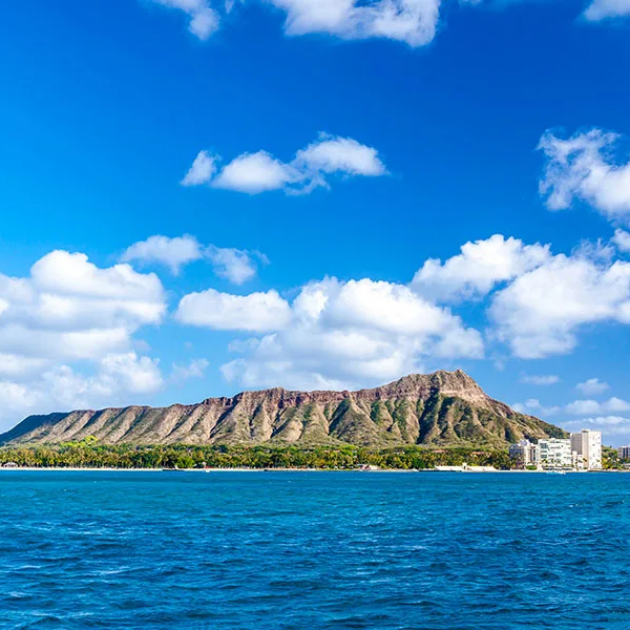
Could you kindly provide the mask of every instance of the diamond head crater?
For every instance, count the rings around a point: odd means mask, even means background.
[[[34,461],[23,455],[20,465],[41,464],[42,449],[54,464],[114,465],[147,467],[144,457],[151,451],[153,465],[194,467],[211,462],[217,465],[255,465],[260,462],[251,453],[266,453],[265,465],[300,465],[305,452],[318,452],[325,461],[307,460],[303,465],[326,466],[331,456],[336,468],[339,452],[354,452],[351,464],[361,464],[361,458],[387,465],[383,453],[397,454],[398,462],[390,466],[404,468],[411,451],[421,467],[427,458],[434,463],[460,463],[464,460],[507,464],[507,446],[524,439],[535,440],[567,437],[564,430],[535,417],[516,412],[507,405],[488,396],[474,380],[460,369],[454,372],[440,371],[428,375],[414,374],[377,388],[354,391],[288,391],[280,388],[243,392],[232,397],[210,398],[193,405],[176,404],[161,408],[134,406],[30,416],[0,437],[2,460],[18,457],[19,453],[30,453]],[[77,462],[68,461],[66,456],[79,450],[91,453]]]

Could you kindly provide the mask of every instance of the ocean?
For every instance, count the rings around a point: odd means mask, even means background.
[[[503,630],[515,628],[630,629],[630,474],[536,474],[277,472],[49,472],[1,471],[0,480],[0,629],[130,629],[313,630],[326,629]]]

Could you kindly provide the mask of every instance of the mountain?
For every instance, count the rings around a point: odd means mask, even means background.
[[[287,391],[279,388],[239,394],[231,398],[211,398],[194,405],[174,405],[163,408],[136,406],[98,410],[84,410],[29,417],[0,437],[0,444],[30,444],[57,443],[78,440],[91,436],[106,444],[132,443],[137,444],[257,444],[261,443],[336,444],[349,443],[358,445],[389,446],[400,444],[416,444],[442,446],[503,446],[523,438],[565,437],[564,430],[536,418],[518,413],[506,405],[487,396],[475,381],[461,370],[453,372],[440,371],[429,375],[410,375],[384,386],[352,392],[323,391],[305,392]]]

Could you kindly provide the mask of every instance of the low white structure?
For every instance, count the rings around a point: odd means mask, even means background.
[[[445,466],[435,466],[435,470],[442,472],[497,472],[497,469],[493,466],[471,466],[465,463],[461,465]]]
[[[574,459],[572,455],[571,439],[550,438],[541,440],[537,443],[537,454],[539,463],[545,468],[572,468],[574,464]]]
[[[579,433],[571,433],[571,449],[575,454],[575,465],[578,469],[597,470],[602,468],[602,459],[601,432],[588,429],[584,429]]]

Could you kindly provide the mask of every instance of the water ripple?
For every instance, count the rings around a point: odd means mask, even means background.
[[[630,528],[630,477],[623,475],[577,475],[564,478],[536,475],[495,475],[307,473],[223,473],[179,476],[150,473],[91,473],[13,472],[0,475],[0,629],[82,630],[96,628],[135,630],[182,628],[205,630],[313,630],[336,629],[395,630],[506,630],[528,628],[629,630],[630,626],[630,569],[626,562]]]

